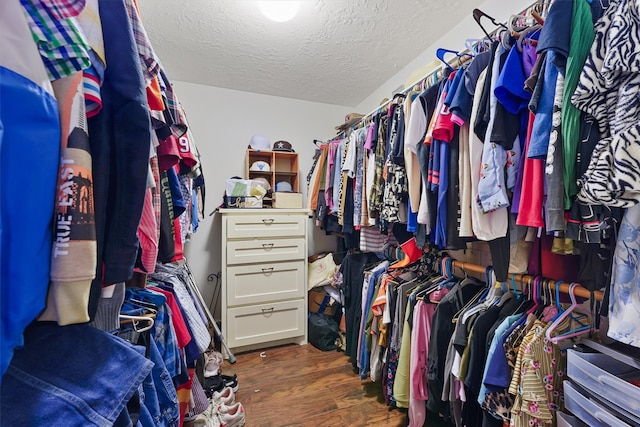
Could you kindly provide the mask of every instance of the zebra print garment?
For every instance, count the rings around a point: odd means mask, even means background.
[[[595,147],[588,169],[578,182],[580,189],[578,196],[579,201],[586,204],[599,204],[614,207],[628,207],[640,202],[640,1],[617,0],[612,2],[595,27],[595,39],[581,75],[577,88],[572,98],[572,103],[579,109],[592,115],[598,122],[601,133],[604,137]]]

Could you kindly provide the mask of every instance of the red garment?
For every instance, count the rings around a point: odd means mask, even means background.
[[[157,152],[158,162],[160,172],[164,172],[175,165],[179,163],[181,156],[178,148],[177,139],[172,135],[167,138],[167,139],[159,141],[160,142],[157,148]]]
[[[148,188],[145,194],[145,199],[141,219],[138,228],[138,237],[140,244],[142,269],[136,267],[134,270],[143,273],[154,273],[158,254],[158,239],[156,217],[153,205],[153,196],[152,189]]]
[[[528,267],[528,273],[531,275],[538,275],[558,281],[560,280],[568,283],[577,281],[579,267],[580,257],[576,255],[561,255],[552,252],[553,236],[543,234],[541,238],[537,238],[534,242]]]
[[[174,256],[171,261],[174,262],[180,261],[184,259],[183,242],[182,240],[180,218],[176,218],[173,222],[174,232]]]
[[[172,135],[161,141],[157,148],[158,159],[161,172],[168,170],[169,168],[179,164],[189,170],[196,166],[198,162],[192,150],[192,146],[186,133],[178,139]]]
[[[179,138],[177,142],[181,165],[190,170],[199,163],[193,151],[192,145],[188,137],[189,133],[185,133]]]
[[[454,124],[452,121],[452,116],[448,106],[444,104],[444,100],[447,98],[448,90],[442,92],[438,111],[436,111],[436,117],[432,133],[432,138],[442,141],[449,142],[453,139],[454,131]],[[457,73],[453,71],[449,76],[448,80],[451,82]]]
[[[179,306],[174,295],[170,292],[158,287],[150,286],[147,289],[153,292],[159,293],[165,296],[167,300],[167,305],[171,311],[171,320],[175,330],[178,346],[179,348],[183,348],[190,342],[192,338],[189,332],[185,321]]]
[[[542,214],[543,210],[544,186],[544,159],[533,159],[525,156],[523,175],[522,188],[518,214],[516,224],[521,226],[544,227],[544,222]],[[523,154],[528,152],[535,115],[530,112],[527,133],[525,150]]]

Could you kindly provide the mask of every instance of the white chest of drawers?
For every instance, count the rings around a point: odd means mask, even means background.
[[[309,211],[302,209],[221,209],[222,223],[221,255],[222,277],[222,331],[228,346],[235,352],[257,349],[289,342],[303,344],[307,343],[307,231]]]

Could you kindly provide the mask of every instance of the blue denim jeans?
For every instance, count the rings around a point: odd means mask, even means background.
[[[153,368],[153,362],[143,356],[124,340],[87,325],[73,325],[62,327],[48,323],[38,323],[26,329],[24,347],[16,351],[1,385],[0,408],[2,415],[2,425],[20,426],[62,425],[66,427],[111,426],[124,409],[126,404]]]
[[[135,346],[144,354],[146,351],[147,356],[154,364],[152,371],[145,379],[138,389],[139,406],[138,425],[145,427],[171,427],[179,425],[179,404],[176,389],[172,380],[165,366],[161,355],[154,340],[149,338],[149,334],[143,334],[143,338],[140,343],[145,342],[146,348],[142,346]]]
[[[125,300],[121,310],[121,314],[134,315],[141,315],[145,310],[130,301],[134,299],[154,304],[158,309],[154,324],[151,331],[159,351],[163,358],[164,364],[172,378],[181,376],[183,372],[181,368],[180,356],[180,352],[177,345],[177,340],[172,326],[170,317],[165,307],[166,301],[165,296],[143,289],[129,288],[126,292]],[[137,339],[130,341],[137,342]]]
[[[139,334],[134,331],[131,324],[121,326],[119,335],[134,344],[140,344],[135,347],[139,351],[154,363],[153,369],[138,389],[139,406],[136,404],[136,414],[132,413],[130,418],[137,419],[137,424],[144,427],[175,426],[179,424],[179,405],[175,386],[158,344],[157,339],[158,328],[162,329],[161,336],[165,343],[175,346],[175,339],[166,339],[164,332],[169,331],[168,325],[162,325],[171,321],[162,308],[166,300],[164,296],[152,293],[144,289],[128,289],[121,313],[131,315],[143,315],[144,308],[138,307],[130,300],[135,299],[153,303],[158,307],[154,326],[150,331]],[[170,358],[172,363],[180,359]]]

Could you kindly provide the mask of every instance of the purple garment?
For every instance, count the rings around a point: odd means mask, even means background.
[[[364,146],[365,150],[371,151],[372,149],[373,139],[375,128],[376,128],[374,124],[371,124],[368,129],[366,140]]]
[[[329,142],[327,161],[325,185],[325,191],[324,195],[326,204],[328,208],[329,213],[333,212],[333,175],[335,172],[335,159],[339,142],[338,140]]]

